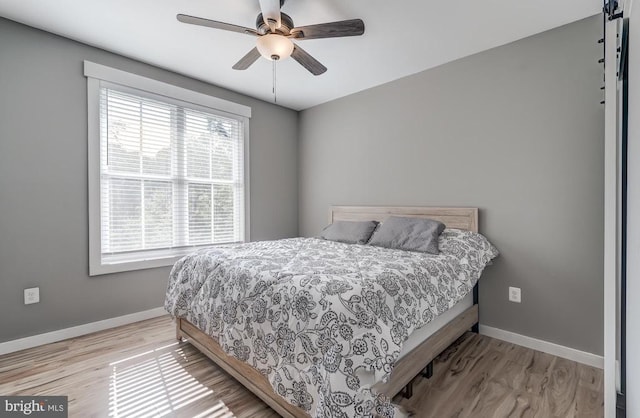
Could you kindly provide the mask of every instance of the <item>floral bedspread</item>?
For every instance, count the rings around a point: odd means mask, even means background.
[[[447,228],[440,237],[440,256],[361,245],[345,244],[313,238],[300,238],[258,242],[202,249],[179,260],[171,270],[164,308],[174,317],[183,317],[217,340],[224,351],[260,370],[268,379],[276,392],[314,417],[337,417],[402,416],[398,409],[381,396],[376,397],[369,389],[375,382],[387,379],[405,341],[411,333],[453,306],[470,292],[485,267],[499,253],[481,234]]]

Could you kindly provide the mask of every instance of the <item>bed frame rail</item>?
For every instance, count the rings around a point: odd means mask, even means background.
[[[179,340],[185,339],[213,361],[224,370],[248,389],[261,399],[284,418],[306,418],[310,416],[303,410],[289,403],[275,392],[266,377],[253,367],[225,353],[216,341],[185,319],[181,318],[176,318],[176,335]]]
[[[434,358],[476,324],[478,320],[478,305],[473,305],[435,333],[396,363],[389,380],[385,383],[380,382],[372,387],[374,391],[392,398],[404,390],[404,395],[409,398],[412,394],[412,383],[416,376],[424,373],[431,374],[433,370],[432,362]],[[185,339],[260,398],[283,417],[288,418],[301,418],[309,416],[305,411],[289,403],[274,391],[265,376],[249,365],[225,353],[217,342],[188,321],[179,317],[176,321],[176,335],[179,340]]]
[[[403,357],[396,363],[389,379],[386,383],[380,382],[373,386],[373,390],[377,393],[381,393],[392,399],[413,381],[416,376],[420,374],[429,367],[435,357],[437,356],[477,323],[478,319],[478,305],[473,305],[435,333],[413,350]],[[406,391],[404,395],[409,395]]]

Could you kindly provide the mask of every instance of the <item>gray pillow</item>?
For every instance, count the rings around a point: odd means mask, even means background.
[[[324,228],[321,233],[320,237],[326,240],[355,244],[366,244],[379,223],[376,221],[334,221],[333,223]]]
[[[432,254],[439,254],[438,241],[440,234],[444,231],[445,227],[443,223],[431,219],[421,218],[397,217],[392,216],[383,222],[373,235],[369,243],[371,245],[395,249],[400,249],[410,251],[426,252]]]

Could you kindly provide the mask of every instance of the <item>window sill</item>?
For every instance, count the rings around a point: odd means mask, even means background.
[[[196,246],[182,247],[169,249],[149,250],[127,254],[101,256],[97,254],[95,259],[90,259],[90,268],[89,275],[92,276],[131,271],[163,267],[171,266],[186,255],[203,248],[215,247],[216,243]],[[229,242],[217,245],[239,244],[243,242],[239,241],[237,242]]]
[[[168,257],[152,259],[132,261],[126,261],[107,263],[100,263],[100,262],[90,265],[89,275],[92,276],[131,271],[155,268],[171,266],[185,255],[181,254]]]

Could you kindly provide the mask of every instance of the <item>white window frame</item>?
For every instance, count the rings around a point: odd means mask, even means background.
[[[106,82],[166,97],[168,102],[179,100],[220,112],[228,113],[243,120],[244,134],[244,241],[250,241],[250,224],[249,145],[249,119],[251,115],[251,108],[246,106],[166,83],[84,60],[84,74],[87,78],[88,118],[88,198],[89,220],[89,276],[168,266],[172,265],[185,254],[193,250],[192,248],[184,248],[173,250],[152,250],[145,253],[145,259],[107,263],[102,262],[101,246],[102,238],[101,234],[100,177],[100,92],[101,82]]]

